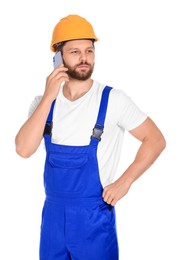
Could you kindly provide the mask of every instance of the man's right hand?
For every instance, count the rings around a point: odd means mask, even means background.
[[[56,68],[47,78],[46,81],[46,85],[44,95],[44,97],[48,97],[53,101],[57,96],[59,92],[61,84],[65,81],[69,81],[69,78],[66,72],[67,72],[68,68],[64,67],[64,65],[62,64]]]

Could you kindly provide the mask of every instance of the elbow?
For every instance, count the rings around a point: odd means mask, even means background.
[[[161,142],[161,146],[162,152],[166,147],[166,140],[163,136]]]
[[[34,152],[29,151],[31,150],[27,148],[26,145],[19,141],[21,140],[18,140],[18,135],[15,139],[15,150],[18,155],[23,158],[29,158],[32,154]]]
[[[158,141],[157,143],[159,148],[159,153],[163,153],[162,152],[166,147],[166,141],[163,135]]]
[[[21,147],[16,146],[16,152],[20,157],[24,158],[28,158],[33,154],[31,153],[25,149],[19,148]]]

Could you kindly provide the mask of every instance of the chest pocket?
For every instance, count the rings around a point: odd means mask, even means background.
[[[81,193],[84,185],[86,176],[88,161],[88,154],[80,153],[72,154],[74,153],[67,153],[57,152],[55,153],[50,153],[48,157],[48,169],[45,173],[45,177],[46,187],[48,191],[52,193],[53,192],[59,193],[59,194],[67,192],[74,194],[75,192],[77,193]]]
[[[49,162],[51,166],[56,168],[73,169],[80,168],[84,166],[87,162],[88,160],[88,156],[87,154],[83,154],[61,153],[51,153],[49,156]]]

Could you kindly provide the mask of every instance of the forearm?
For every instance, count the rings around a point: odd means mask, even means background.
[[[24,124],[20,129],[15,139],[16,148],[16,152],[21,156],[24,157],[28,157],[32,155],[37,149],[41,142],[46,121],[52,103],[56,98],[59,92],[61,83],[64,81],[69,81],[68,75],[66,74],[67,68],[65,68],[63,64],[57,68],[47,77],[44,95],[38,106],[33,114]]]
[[[41,142],[46,121],[52,102],[52,100],[47,98],[42,98],[38,106],[32,115],[23,125],[20,129],[15,139],[16,151],[19,155],[26,158],[31,156],[37,149]]]
[[[117,202],[119,200],[125,196],[128,192],[133,182],[137,180],[154,162],[160,154],[165,147],[165,141],[162,135],[160,133],[160,138],[152,140],[148,139],[143,141],[139,149],[133,162],[119,178],[113,183],[105,187],[103,193],[103,198],[105,202],[114,206]]]
[[[131,164],[117,181],[122,183],[123,182],[129,183],[130,185],[136,180],[153,164],[165,147],[165,142],[164,138],[159,138],[159,139],[152,141],[154,140],[145,140],[141,145],[132,164]]]

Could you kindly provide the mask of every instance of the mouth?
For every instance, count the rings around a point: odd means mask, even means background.
[[[89,68],[89,66],[85,64],[82,64],[76,67],[79,69],[84,70]]]
[[[90,67],[91,66],[87,63],[82,63],[78,65],[77,64],[77,68],[84,69],[86,69]]]

